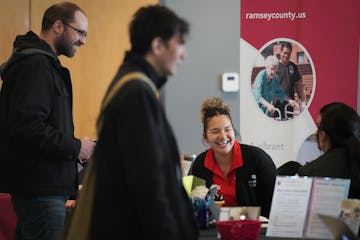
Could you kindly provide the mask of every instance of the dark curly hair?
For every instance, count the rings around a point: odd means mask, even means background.
[[[230,113],[231,113],[231,109],[228,104],[226,104],[224,100],[220,98],[216,97],[205,99],[201,106],[201,119],[203,126],[203,131],[205,135],[208,125],[208,123],[209,119],[215,116],[220,115],[227,115],[230,120],[232,125],[233,125]]]

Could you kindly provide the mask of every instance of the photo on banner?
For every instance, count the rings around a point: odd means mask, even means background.
[[[328,1],[324,12],[322,2],[298,0],[290,1],[275,0],[271,1],[263,1],[241,0],[240,19],[240,124],[239,129],[243,143],[253,145],[261,148],[271,156],[276,166],[279,167],[290,161],[297,161],[301,163],[309,162],[321,154],[318,150],[316,139],[313,135],[317,130],[316,119],[321,107],[333,101],[341,101],[357,109],[358,82],[360,21],[358,10],[360,6],[360,0],[349,0],[339,8],[339,1]],[[270,111],[269,115],[259,104],[260,97],[255,100],[253,84],[258,73],[265,69],[265,60],[269,57],[274,57],[281,61],[282,54],[281,45],[284,41],[290,43],[292,49],[289,60],[294,63],[293,67],[297,67],[303,86],[302,91],[298,91],[290,85],[283,85],[284,89],[294,89],[294,96],[290,91],[288,99],[293,99],[297,104],[292,103],[292,108],[283,105],[265,106]],[[270,94],[269,102],[271,105],[273,95],[278,94]],[[288,68],[290,76],[293,69]],[[276,111],[278,115],[271,115]]]
[[[261,92],[261,95],[265,97],[268,102],[275,107],[275,112],[270,112],[259,103],[258,105],[265,115],[274,119],[284,121],[296,118],[308,107],[315,92],[315,82],[316,78],[313,64],[310,56],[304,46],[292,39],[284,38],[279,38],[264,44],[264,45],[260,50],[259,60],[255,61],[260,65],[253,66],[251,74],[251,87],[256,101],[255,93]],[[260,86],[255,80],[259,80],[262,75],[269,74],[265,64],[266,60],[270,56],[275,56],[279,61],[278,65],[275,71],[275,75],[269,82],[272,84],[268,86],[264,85]],[[295,105],[293,106],[286,100],[282,100],[283,96],[295,101]],[[262,88],[257,90],[256,88]]]

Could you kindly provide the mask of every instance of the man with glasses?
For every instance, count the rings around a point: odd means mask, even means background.
[[[85,30],[81,30],[70,25],[71,24],[63,23],[65,25],[71,28],[76,31],[79,35],[79,37],[86,38],[87,36],[87,32]]]
[[[85,44],[88,26],[88,20],[83,11],[75,4],[68,2],[63,2],[51,6],[44,13],[41,32],[39,36],[30,31],[24,35],[17,36],[15,40],[13,54],[0,70],[3,81],[0,98],[0,192],[11,193],[12,201],[17,217],[15,239],[28,239],[49,240],[58,239],[63,230],[65,219],[65,202],[69,196],[76,193],[78,184],[77,167],[77,159],[87,159],[91,156],[95,143],[88,137],[78,139],[74,137],[74,130],[72,110],[72,89],[69,71],[61,65],[58,56],[63,55],[73,57],[78,47]]]

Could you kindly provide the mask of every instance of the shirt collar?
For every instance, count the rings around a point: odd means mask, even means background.
[[[232,162],[230,170],[230,172],[242,166],[243,166],[243,162],[241,148],[239,142],[235,140],[235,142],[232,151]],[[212,149],[210,147],[207,152],[205,157],[204,166],[211,171],[216,174],[221,176],[223,175],[214,157],[214,153]]]
[[[125,58],[124,60],[125,62],[129,61],[133,62],[142,69],[147,76],[154,82],[155,86],[159,89],[166,83],[167,79],[166,77],[161,77],[155,70],[150,63],[146,61],[144,57],[141,55],[131,51],[127,51],[125,54]]]

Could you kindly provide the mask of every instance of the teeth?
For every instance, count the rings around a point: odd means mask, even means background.
[[[227,144],[228,141],[227,140],[225,141],[219,142],[216,144],[222,145]]]

